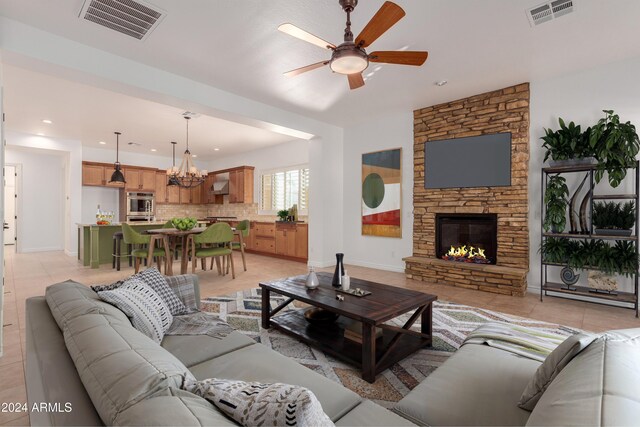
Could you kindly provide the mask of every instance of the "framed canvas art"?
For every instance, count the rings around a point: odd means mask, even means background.
[[[402,148],[363,154],[362,159],[362,235],[402,238],[401,220],[402,194],[401,188],[402,176],[401,162],[402,156]]]

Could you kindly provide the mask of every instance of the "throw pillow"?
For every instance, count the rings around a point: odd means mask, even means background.
[[[155,291],[166,303],[172,315],[186,314],[188,312],[186,307],[178,297],[171,289],[167,283],[167,281],[157,268],[152,267],[131,277],[131,279],[140,279]]]
[[[534,375],[526,387],[518,403],[519,407],[532,412],[541,397],[553,380],[568,363],[583,350],[591,344],[599,336],[593,334],[579,333],[569,337],[548,355],[544,362],[539,366]]]
[[[198,311],[196,299],[194,280],[196,276],[190,275],[179,275],[177,276],[170,276],[166,277],[167,284],[178,297],[186,307],[187,313],[190,313]]]
[[[97,294],[101,299],[116,306],[129,317],[134,328],[148,336],[156,342],[160,343],[165,333],[172,323],[173,319],[169,309],[164,301],[155,291],[142,281],[138,279],[129,279],[123,285],[116,289],[108,291],[102,291]]]
[[[324,412],[320,403],[312,392],[306,388],[298,386],[279,383],[267,384],[260,383],[218,379],[213,378],[200,381],[185,380],[185,388],[189,391],[204,398],[213,403],[216,407],[243,426],[269,425],[278,426],[295,426],[299,427],[310,426],[335,426]]]
[[[94,285],[90,286],[90,287],[93,291],[97,293],[97,292],[113,290],[119,288],[124,282],[124,280],[119,280],[115,282],[110,284],[102,285]]]

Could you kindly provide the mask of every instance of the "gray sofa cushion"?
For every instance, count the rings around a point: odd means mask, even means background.
[[[116,426],[233,426],[238,425],[229,419],[206,400],[187,391],[169,388],[168,395],[153,396],[144,400],[120,413],[114,422]]]
[[[425,425],[469,426],[474,425],[525,425],[530,413],[518,407],[517,403],[524,389],[540,364],[540,363],[502,350],[483,345],[473,344],[466,344],[399,402],[394,408],[397,413],[418,424]]]
[[[339,427],[356,426],[386,427],[391,426],[397,427],[408,426],[416,426],[406,419],[366,399],[355,408],[337,421],[335,425]]]
[[[89,313],[99,313],[112,316],[114,318],[128,322],[128,318],[122,311],[110,304],[100,299],[96,293],[89,288],[77,282],[70,280],[52,285],[46,288],[45,293],[46,300],[52,314],[61,331],[67,321],[76,317]]]
[[[531,379],[524,391],[517,405],[526,410],[532,411],[542,395],[552,381],[572,359],[594,341],[599,336],[592,334],[578,333],[569,337],[550,353]]]
[[[185,366],[190,367],[247,346],[255,344],[254,340],[244,334],[234,331],[225,337],[220,339],[211,337],[207,335],[165,335],[161,346],[178,358]]]
[[[571,426],[583,425],[600,426],[637,426],[640,420],[640,370],[637,365],[640,360],[640,328],[608,332],[594,341],[568,364],[551,383],[531,414],[527,424],[531,426],[554,426],[558,425]]]
[[[215,377],[215,378],[262,382],[265,383],[278,382],[306,387],[314,393],[320,402],[324,411],[329,417],[334,422],[359,404],[362,400],[358,395],[325,377],[318,374],[290,359],[260,344],[254,344],[226,354],[215,359],[201,363],[190,368],[194,376],[199,380]]]

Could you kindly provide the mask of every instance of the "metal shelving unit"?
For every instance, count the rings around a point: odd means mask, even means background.
[[[635,242],[636,257],[638,257],[640,245],[639,231],[640,219],[640,166],[637,160],[635,165],[627,169],[635,171],[635,192],[631,194],[593,194],[595,185],[594,175],[597,165],[585,165],[550,167],[542,168],[541,185],[541,241],[547,238],[620,240]],[[548,181],[549,175],[572,173],[579,173],[586,171],[589,175],[590,192],[594,196],[590,197],[589,215],[590,229],[588,234],[557,233],[545,232],[543,226],[545,211],[544,196]],[[593,299],[587,302],[611,305],[611,302],[621,303],[615,305],[624,308],[634,309],[637,318],[639,314],[638,296],[639,292],[639,275],[637,271],[634,277],[634,292],[617,291],[616,294],[597,292],[588,287],[573,285],[573,289],[566,288],[564,284],[548,281],[548,267],[566,267],[566,264],[544,262],[544,254],[541,254],[541,266],[540,275],[541,279],[540,300],[542,301],[544,296],[561,297],[574,296],[587,297]],[[635,235],[629,236],[620,236],[595,234],[592,221],[593,205],[594,200],[634,200],[636,208]],[[585,267],[584,270],[598,270],[593,267]]]

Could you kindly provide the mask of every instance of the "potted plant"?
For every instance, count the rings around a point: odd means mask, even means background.
[[[631,277],[637,273],[639,265],[638,254],[636,253],[635,246],[632,241],[627,241],[617,240],[615,244],[612,248],[612,256],[616,263],[616,273],[620,274],[626,277]]]
[[[568,239],[548,237],[542,243],[539,252],[542,252],[542,258],[544,262],[562,264],[568,262],[568,244],[573,241]]]
[[[593,210],[592,222],[594,226],[596,234],[630,236],[632,232],[632,227],[634,226],[636,217],[635,202],[630,201],[623,204],[614,202],[602,202],[594,203]]]
[[[610,185],[615,188],[619,185],[625,177],[627,172],[627,168],[635,165],[636,157],[640,150],[640,141],[634,125],[629,122],[622,123],[618,115],[614,114],[613,110],[603,110],[605,117],[599,120],[597,124],[591,129],[589,137],[589,143],[594,152],[599,163],[595,175],[596,184],[603,178],[605,172],[607,172]]]
[[[590,137],[591,127],[584,132],[581,131],[581,127],[572,122],[567,126],[562,118],[559,118],[560,129],[556,130],[545,128],[545,136],[542,137],[543,142],[543,146],[546,150],[544,160],[545,162],[551,157],[550,166],[576,165],[579,164],[595,164],[596,160],[593,156],[594,153],[590,144]]]
[[[277,212],[277,216],[278,216],[280,221],[282,222],[286,222],[288,218],[289,214],[289,211],[285,209],[286,210],[281,210]]]
[[[549,178],[546,189],[544,199],[546,209],[544,222],[543,225],[546,232],[550,230],[554,233],[562,233],[566,225],[566,215],[569,192],[565,178],[559,175],[555,175]]]

